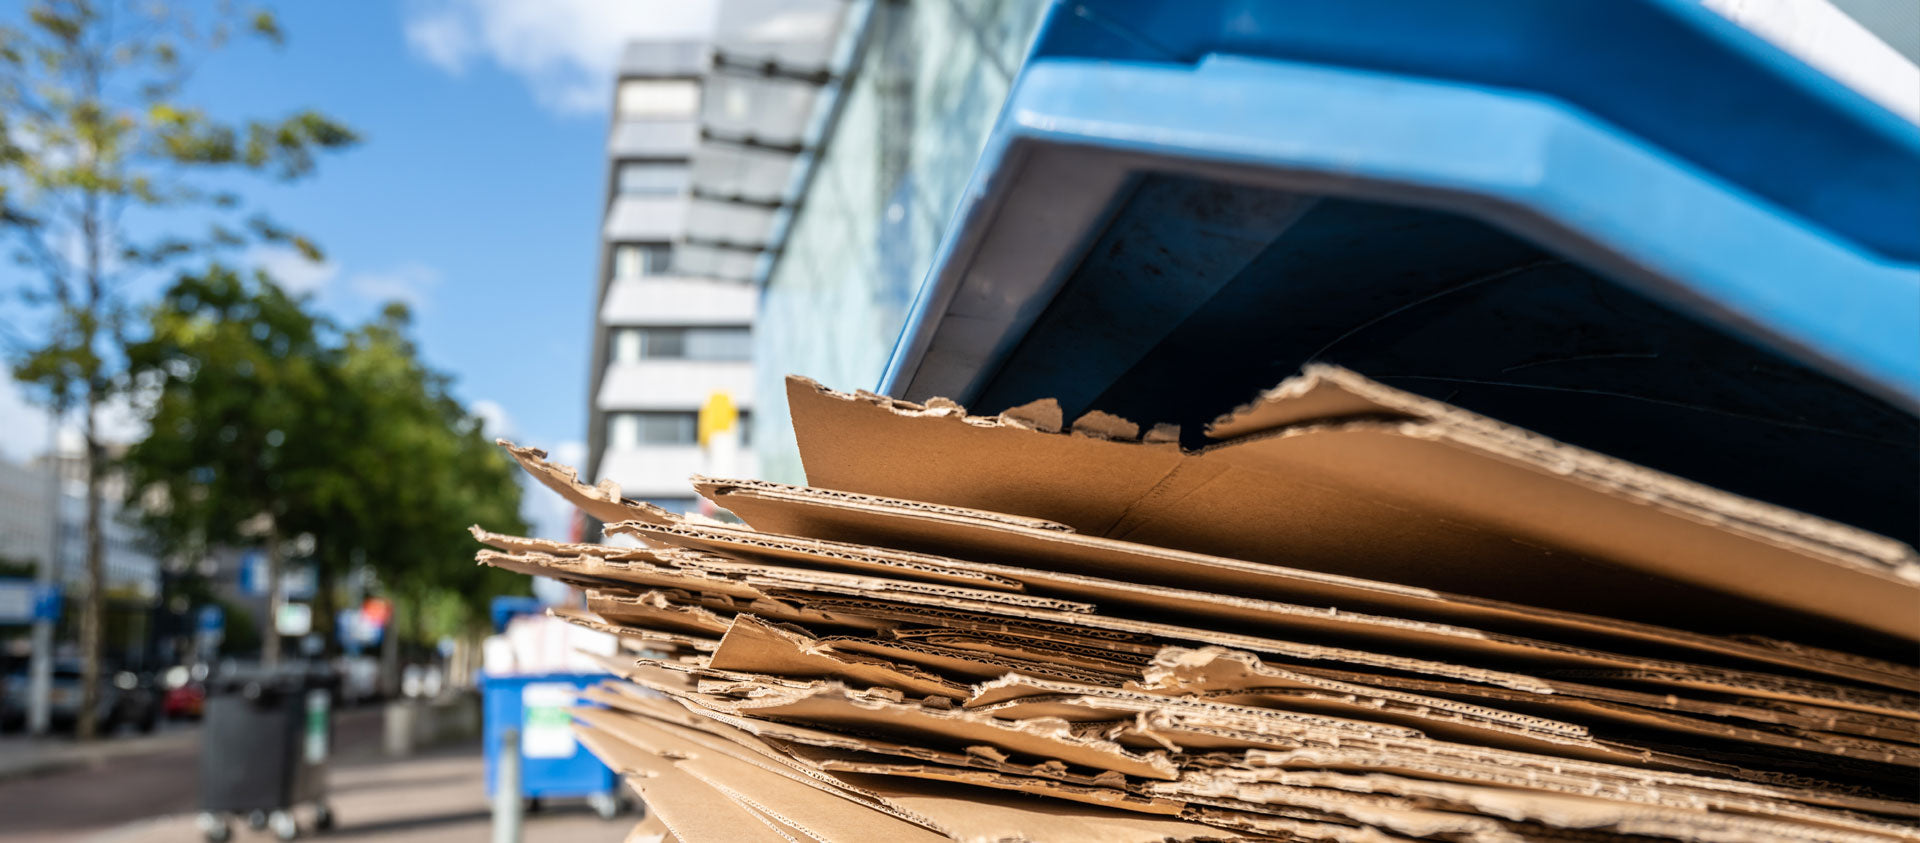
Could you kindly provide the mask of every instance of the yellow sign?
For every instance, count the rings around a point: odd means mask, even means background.
[[[733,429],[737,426],[739,414],[736,406],[728,394],[722,391],[716,391],[711,394],[700,410],[698,416],[698,440],[700,445],[706,446],[714,434]]]

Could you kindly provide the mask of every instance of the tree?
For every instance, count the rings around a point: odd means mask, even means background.
[[[519,530],[519,489],[513,464],[485,438],[478,421],[450,394],[450,379],[420,362],[403,305],[389,305],[376,320],[345,333],[311,312],[306,299],[290,296],[263,274],[241,275],[218,265],[177,279],[148,313],[148,340],[129,347],[132,370],[150,433],[126,455],[130,492],[166,502],[145,508],[149,528],[169,549],[249,541],[248,524],[265,526],[269,544],[278,536],[311,535],[320,582],[321,616],[331,616],[333,587],[362,559],[405,607],[445,603],[465,607],[465,618],[482,617],[489,597],[525,587],[517,578],[474,566],[465,525],[478,521]]]
[[[282,35],[272,14],[222,4],[214,20],[205,21],[141,0],[42,0],[27,7],[25,26],[0,28],[0,233],[9,235],[16,260],[39,278],[21,292],[29,305],[46,313],[45,328],[16,351],[14,375],[61,418],[77,414],[87,467],[85,546],[87,592],[82,612],[83,704],[77,730],[82,740],[93,736],[104,607],[101,486],[106,467],[99,426],[101,408],[126,385],[121,347],[136,311],[129,284],[205,252],[260,241],[284,242],[317,259],[314,245],[246,207],[237,195],[209,186],[233,172],[291,181],[311,172],[318,152],[354,144],[354,133],[325,115],[306,110],[275,120],[221,121],[181,100],[194,61],[240,32],[278,42]],[[204,221],[205,230],[189,235],[160,224],[162,219]],[[137,220],[139,210],[165,211]]]
[[[357,480],[350,494],[335,498],[353,512],[347,521],[361,532],[343,548],[360,548],[381,579],[414,613],[446,593],[455,596],[467,622],[485,617],[487,601],[494,595],[525,592],[524,579],[472,564],[472,541],[465,528],[474,523],[526,528],[519,515],[520,493],[517,467],[487,437],[479,421],[451,395],[451,379],[423,364],[409,335],[411,316],[403,304],[389,304],[377,319],[348,334],[342,352],[342,384],[362,415],[353,444],[341,452],[344,472]],[[452,623],[432,631],[450,634]]]
[[[329,326],[263,274],[248,278],[217,263],[202,272],[182,275],[149,312],[145,338],[127,346],[129,371],[150,429],[147,437],[130,448],[124,460],[133,493],[148,500],[143,509],[149,530],[168,550],[196,555],[208,546],[265,539],[270,607],[277,606],[280,550],[289,522],[315,507],[315,480],[330,471],[330,448],[353,434],[333,403],[340,387],[324,332]],[[262,660],[270,666],[278,662],[279,636],[266,635]]]

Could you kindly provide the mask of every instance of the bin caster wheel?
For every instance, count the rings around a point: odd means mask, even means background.
[[[209,813],[201,813],[198,818],[197,822],[205,840],[209,843],[227,843],[232,837],[232,830],[225,817]]]
[[[611,820],[617,817],[623,808],[621,801],[617,794],[610,792],[603,792],[589,795],[588,802],[597,815],[603,820]]]
[[[335,826],[335,816],[330,806],[320,804],[315,806],[315,829],[319,831],[329,831]]]
[[[253,830],[257,831],[265,829],[268,823],[268,812],[260,810],[255,810],[248,813],[246,820],[248,827]]]
[[[291,811],[285,809],[273,811],[268,821],[268,825],[276,838],[282,841],[291,841],[297,838],[300,830],[295,817]]]

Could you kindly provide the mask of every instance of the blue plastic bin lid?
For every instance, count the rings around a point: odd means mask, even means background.
[[[1580,445],[1735,491],[1911,540],[1920,530],[1920,263],[1920,130],[1741,29],[1686,0],[1312,0],[1166,3],[1115,0],[1056,6],[1015,86],[907,325],[881,390],[915,400],[946,395],[982,413],[1054,396],[1069,416],[1099,408],[1143,423],[1178,422],[1194,447],[1206,422],[1318,359]]]
[[[495,633],[503,632],[513,617],[521,615],[537,615],[544,614],[544,606],[537,598],[524,596],[500,596],[493,598],[490,607],[490,615]]]

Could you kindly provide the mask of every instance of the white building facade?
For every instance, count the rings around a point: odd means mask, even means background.
[[[686,478],[711,469],[697,439],[699,408],[721,392],[742,412],[743,432],[749,431],[754,402],[751,333],[759,293],[750,283],[720,278],[675,260],[686,233],[691,202],[693,157],[701,142],[702,79],[709,66],[709,46],[699,42],[635,42],[625,50],[609,134],[607,203],[601,235],[589,411],[589,476],[616,481],[626,496],[684,512],[696,504]],[[750,455],[738,458],[728,473],[753,477],[755,466]]]

